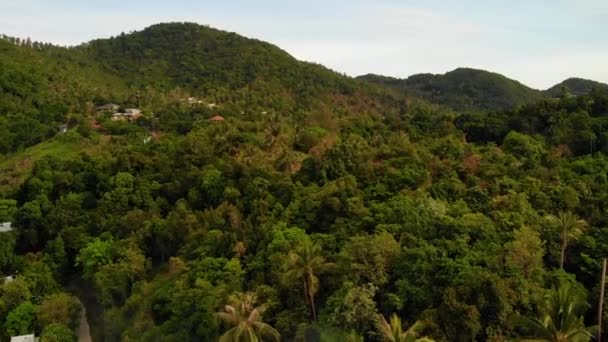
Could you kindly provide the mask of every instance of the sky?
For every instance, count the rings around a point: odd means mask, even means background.
[[[459,67],[472,67],[498,72],[534,88],[545,89],[570,77],[581,77],[608,83],[608,0],[418,0],[313,0],[301,1],[279,0],[229,0],[219,1],[197,0],[0,0],[0,33],[63,45],[76,45],[93,39],[110,37],[125,32],[140,30],[155,23],[183,21],[195,22],[273,43],[299,59],[319,63],[339,72],[354,76],[373,73],[403,78],[416,73],[444,73]]]

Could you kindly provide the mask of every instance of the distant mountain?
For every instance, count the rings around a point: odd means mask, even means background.
[[[608,89],[608,84],[602,83],[596,81],[579,78],[570,78],[552,87],[545,91],[545,94],[551,97],[558,97],[562,95],[564,88],[571,94],[576,96],[589,94],[594,88]]]
[[[364,75],[357,78],[372,83],[391,87],[428,100],[434,102],[446,105],[458,110],[469,109],[476,109],[493,110],[508,109],[536,101],[542,97],[542,92],[528,87],[516,81],[499,74],[481,70],[466,68],[459,68],[442,75],[428,74],[413,75],[406,79],[400,79],[375,75]]]

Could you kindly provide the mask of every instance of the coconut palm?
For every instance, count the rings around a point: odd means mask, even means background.
[[[560,268],[563,269],[565,258],[565,252],[567,247],[570,242],[578,239],[583,233],[587,225],[585,221],[577,218],[573,213],[569,212],[560,212],[554,219],[560,232],[561,243],[560,256]]]
[[[534,337],[522,339],[522,341],[574,342],[580,342],[589,341],[593,335],[594,328],[585,327],[583,313],[588,305],[579,298],[574,292],[570,284],[562,283],[557,289],[553,288],[545,294],[541,317],[528,320],[532,329],[534,330]]]
[[[267,308],[267,304],[256,306],[257,296],[252,293],[235,293],[229,300],[229,304],[225,306],[223,311],[216,314],[219,319],[231,328],[222,335],[219,340],[221,342],[247,342],[276,341],[280,341],[280,335],[273,327],[266,323],[262,322],[262,315]]]
[[[320,282],[318,275],[325,273],[335,268],[335,263],[326,262],[326,260],[322,255],[322,250],[320,246],[309,241],[305,241],[293,251],[289,252],[286,263],[286,270],[283,275],[284,281],[290,283],[298,281],[302,281],[305,297],[311,308],[313,320],[316,321],[316,311],[314,297],[318,291],[320,286]]]
[[[397,314],[393,314],[390,319],[390,323],[385,320],[384,316],[380,315],[377,323],[377,327],[384,341],[389,342],[433,342],[432,339],[425,337],[418,338],[420,331],[423,327],[422,323],[418,321],[411,326],[405,331],[403,331],[403,327],[401,319]]]

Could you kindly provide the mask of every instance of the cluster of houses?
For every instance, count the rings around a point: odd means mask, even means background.
[[[120,105],[112,103],[109,103],[102,106],[97,107],[98,112],[108,113],[112,114],[111,121],[121,121],[134,122],[139,118],[144,116],[140,109],[134,108],[125,109],[124,112],[119,112]]]

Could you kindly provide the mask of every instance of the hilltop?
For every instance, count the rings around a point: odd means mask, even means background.
[[[539,100],[542,96],[540,91],[530,88],[516,81],[499,74],[477,69],[465,68],[459,68],[442,75],[430,74],[419,74],[411,76],[406,79],[401,79],[372,75],[362,75],[358,78],[375,84],[380,84],[391,87],[415,96],[421,97],[430,101],[446,105],[457,110],[473,109],[492,110],[510,109]]]
[[[563,95],[564,88],[569,94],[577,96],[589,94],[594,88],[600,90],[600,89],[604,90],[608,89],[608,84],[603,83],[591,80],[584,79],[580,78],[570,78],[546,90],[545,93],[549,96],[554,97],[558,97]]]

